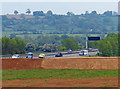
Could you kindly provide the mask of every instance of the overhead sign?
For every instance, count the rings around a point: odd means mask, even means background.
[[[101,40],[100,39],[100,37],[88,37],[88,40],[93,41]]]

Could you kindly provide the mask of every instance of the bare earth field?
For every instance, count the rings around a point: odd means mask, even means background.
[[[5,70],[17,70],[40,69],[63,69],[61,70],[68,69],[80,69],[97,70],[116,70],[120,69],[118,67],[119,58],[117,57],[75,57],[77,58],[73,57],[75,58],[60,58],[42,59],[2,59],[2,69]],[[71,79],[39,79],[33,78],[35,79],[24,79],[10,80],[6,80],[2,82],[4,84],[1,86],[6,87],[118,87],[118,77],[100,78],[102,77],[93,77],[95,78],[91,78],[83,79],[85,78]]]
[[[116,77],[112,78],[98,78],[82,79],[67,79],[63,80],[59,79],[26,79],[16,80],[12,80],[10,81],[11,80],[5,81],[3,83],[3,87],[7,87],[5,86],[10,87],[117,87],[118,85],[118,78]]]

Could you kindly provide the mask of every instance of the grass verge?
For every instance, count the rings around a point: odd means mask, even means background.
[[[2,73],[2,78],[3,82],[5,80],[9,80],[24,79],[34,78],[41,79],[57,79],[55,78],[60,79],[70,79],[85,78],[90,78],[99,77],[103,78],[112,77],[118,77],[118,70],[88,70],[72,69],[62,69],[64,70],[56,69],[51,69],[45,70],[47,69],[42,69],[40,70],[3,70]]]

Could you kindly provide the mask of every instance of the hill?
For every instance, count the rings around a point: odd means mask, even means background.
[[[87,34],[85,33],[92,34],[103,34],[112,33],[112,32],[116,33],[118,32],[117,27],[117,19],[118,21],[117,15],[113,15],[99,14],[96,13],[86,14],[77,15],[68,13],[67,15],[59,15],[55,14],[49,15],[48,14],[40,15],[32,14],[34,15],[27,15],[23,14],[17,15],[4,15],[2,16],[3,34],[4,36],[4,33],[13,34],[13,33],[18,35],[25,34]]]

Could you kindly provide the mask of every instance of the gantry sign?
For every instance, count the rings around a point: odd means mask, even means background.
[[[91,41],[95,41],[100,40],[100,37],[88,37],[88,40]]]
[[[96,41],[100,40],[100,37],[86,37],[86,48],[88,47],[88,42],[87,41]]]

